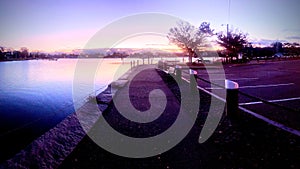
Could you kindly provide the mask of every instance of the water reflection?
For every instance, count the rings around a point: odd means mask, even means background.
[[[0,161],[7,157],[8,154],[23,148],[34,139],[53,127],[68,115],[74,112],[72,89],[74,76],[74,72],[76,68],[77,59],[60,59],[57,61],[39,60],[4,62],[0,62],[0,137],[1,141],[0,150]],[[86,59],[86,62],[95,63],[101,63],[101,70],[97,70],[95,74],[94,89],[86,89],[86,82],[81,80],[82,91],[80,97],[75,99],[84,103],[87,96],[87,91],[96,91],[100,92],[109,83],[113,80],[116,71],[121,63],[121,59],[106,59],[100,62],[96,59]]]

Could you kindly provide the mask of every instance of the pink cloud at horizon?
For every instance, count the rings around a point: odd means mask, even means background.
[[[88,29],[84,30],[74,30],[55,33],[44,34],[42,35],[37,35],[26,39],[22,39],[27,43],[23,45],[19,44],[16,48],[17,49],[21,47],[27,47],[29,50],[34,51],[55,52],[57,51],[62,52],[70,51],[76,49],[82,49],[88,41],[95,33],[98,30],[91,29]]]

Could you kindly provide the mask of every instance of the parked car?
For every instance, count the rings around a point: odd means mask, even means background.
[[[276,58],[282,58],[283,56],[283,54],[279,52],[273,55],[275,59]]]
[[[193,63],[200,64],[198,63],[203,63],[201,59],[198,59],[193,62]],[[204,64],[210,64],[213,63],[209,60],[203,60],[204,62]]]

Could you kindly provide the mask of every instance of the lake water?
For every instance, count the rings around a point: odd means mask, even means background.
[[[77,106],[83,104],[89,94],[95,95],[105,88],[116,77],[115,72],[119,69],[120,65],[127,71],[130,67],[130,63],[122,64],[121,59],[101,59],[99,68],[95,74],[94,84],[94,88],[86,90],[87,85],[85,81],[77,81],[82,87],[82,92],[74,98],[72,91],[74,75],[76,65],[79,60],[75,59],[59,59],[58,61],[40,60],[19,61],[7,62],[0,62],[0,138],[1,142],[0,147],[0,162],[10,157],[38,137],[47,131],[52,128],[70,114],[75,112],[73,101],[76,101]],[[99,59],[80,59],[80,62],[98,64]],[[94,91],[90,93],[87,92]]]
[[[155,64],[162,58],[142,59],[127,58],[122,61],[121,59],[59,59],[58,61],[40,60],[19,61],[7,62],[0,62],[0,163],[5,160],[11,157],[44,133],[56,125],[69,115],[76,111],[74,107],[79,107],[84,104],[90,95],[96,95],[106,88],[107,85],[129,70],[131,66],[130,61],[134,60],[136,65],[138,60],[139,64],[146,64],[151,63]],[[174,58],[166,58],[164,59],[175,61],[187,61],[187,58],[178,57]],[[73,87],[76,86],[76,93],[73,93]],[[92,76],[92,81],[86,78]],[[96,66],[96,70],[91,68]],[[80,68],[80,64],[84,66]],[[77,78],[79,76],[82,78]]]

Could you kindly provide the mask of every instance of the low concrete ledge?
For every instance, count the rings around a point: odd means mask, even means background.
[[[67,157],[81,140],[84,137],[85,133],[82,128],[77,118],[75,113],[69,116],[56,126],[34,141],[28,146],[23,150],[22,150],[12,158],[3,163],[0,168],[32,168],[57,168],[62,161]]]
[[[97,103],[101,105],[101,104],[108,105],[112,100],[113,94],[111,92],[111,85],[107,85],[109,86],[102,92],[96,96],[96,99]]]
[[[120,79],[111,83],[112,88],[118,88],[116,89],[121,88],[123,87],[127,84],[128,80],[124,80]]]
[[[111,86],[110,84],[107,88],[96,97],[96,102],[95,100],[90,100],[86,103],[74,113],[65,118],[64,120],[35,140],[24,149],[19,152],[15,156],[1,164],[0,165],[0,169],[13,168],[25,168],[23,169],[32,168],[57,168],[63,161],[74,149],[77,145],[91,128],[99,118],[101,112],[105,111],[112,100]],[[98,110],[94,111],[96,105],[100,109]],[[97,102],[100,102],[95,105],[97,100]],[[80,121],[77,119],[81,119]]]
[[[128,80],[129,76],[129,73],[128,72],[126,73],[122,76],[118,79],[120,80]]]

